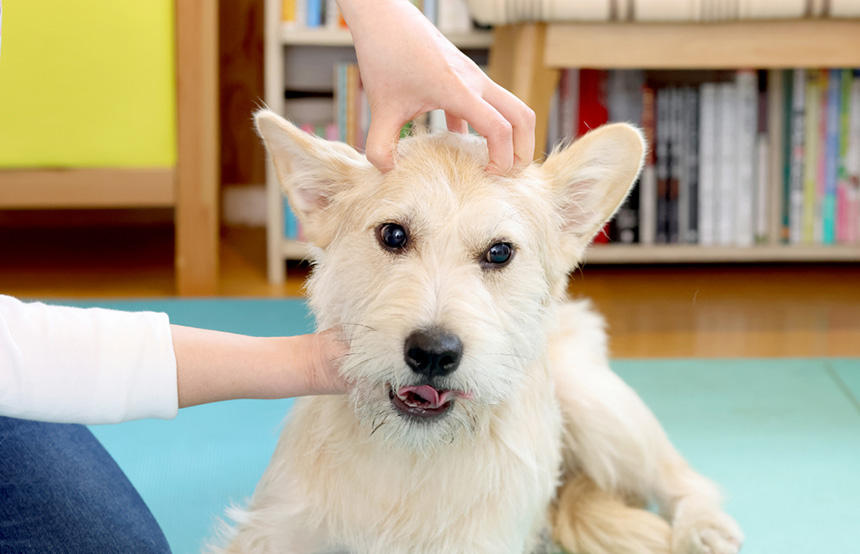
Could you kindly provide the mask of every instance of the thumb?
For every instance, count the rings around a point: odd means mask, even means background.
[[[394,168],[394,155],[402,126],[407,122],[401,118],[383,115],[377,116],[372,115],[366,143],[366,158],[382,172],[386,172]]]

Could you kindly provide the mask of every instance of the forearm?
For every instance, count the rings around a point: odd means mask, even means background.
[[[217,401],[241,398],[276,398],[344,392],[345,386],[335,376],[331,369],[341,355],[342,346],[334,332],[288,337],[257,337],[172,325],[171,329],[177,366],[177,385],[180,408]]]

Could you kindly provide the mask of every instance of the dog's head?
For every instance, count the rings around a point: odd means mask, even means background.
[[[412,137],[400,141],[396,168],[383,175],[351,147],[311,136],[268,110],[256,114],[256,123],[306,238],[313,244],[314,272],[308,284],[310,303],[321,328],[342,325],[351,347],[340,371],[355,385],[351,393],[358,418],[373,432],[411,447],[424,448],[451,440],[485,422],[492,406],[505,402],[528,377],[529,366],[544,352],[547,319],[555,300],[565,294],[568,272],[578,263],[587,245],[625,198],[640,169],[645,146],[641,134],[630,125],[606,125],[512,176],[490,176],[484,169],[488,161],[485,141],[477,137],[450,133]]]

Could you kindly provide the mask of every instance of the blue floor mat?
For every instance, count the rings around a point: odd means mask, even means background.
[[[860,359],[793,359],[695,360],[626,360],[613,362],[614,369],[641,395],[660,420],[674,443],[694,467],[719,483],[727,495],[727,510],[738,519],[748,538],[743,552],[754,554],[831,554],[856,552],[860,536],[860,405]],[[240,503],[251,494],[273,451],[281,424],[291,401],[237,401],[185,409],[174,421],[141,421],[92,428],[127,473],[162,526],[175,553],[196,553],[213,533],[215,522],[230,502]],[[302,300],[224,300],[220,299],[98,303],[102,306],[129,310],[149,309],[169,312],[172,322],[259,335],[294,334],[311,330],[312,321]]]

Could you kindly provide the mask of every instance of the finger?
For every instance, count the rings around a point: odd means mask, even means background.
[[[382,172],[386,172],[394,168],[394,155],[402,126],[407,122],[401,118],[392,116],[377,112],[372,114],[366,142],[365,154],[368,160]]]
[[[535,112],[518,98],[498,84],[493,83],[490,89],[484,93],[484,97],[512,126],[513,132],[514,164],[520,166],[526,165],[532,162],[534,158],[535,142]]]
[[[452,115],[445,111],[446,122],[447,130],[458,133],[468,133],[468,125],[466,121],[461,118]]]
[[[513,159],[512,126],[495,108],[481,98],[471,93],[458,95],[458,102],[446,109],[446,113],[466,120],[476,131],[487,139],[489,155],[489,163],[487,170],[492,173],[501,174],[507,173],[512,167]]]

